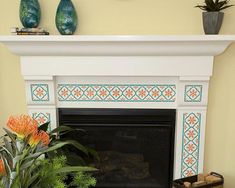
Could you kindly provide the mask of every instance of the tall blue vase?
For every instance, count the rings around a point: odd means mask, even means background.
[[[40,6],[38,0],[21,0],[20,4],[20,8],[19,12],[20,18],[22,25],[26,28],[34,28],[38,27],[38,26],[40,22],[41,15],[41,11]]]
[[[76,11],[74,6],[71,0],[61,0],[57,9],[56,18],[56,26],[61,35],[72,35],[76,31],[78,20]]]

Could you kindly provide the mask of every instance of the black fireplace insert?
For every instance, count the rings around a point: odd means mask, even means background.
[[[100,159],[92,162],[92,165],[99,169],[95,176],[97,180],[97,188],[172,188],[173,172],[174,150],[175,120],[175,110],[169,109],[99,109],[72,109],[64,108],[59,110],[59,125],[64,125],[86,130],[83,132],[72,132],[67,136],[73,139],[79,139],[79,142],[92,148],[97,151]]]

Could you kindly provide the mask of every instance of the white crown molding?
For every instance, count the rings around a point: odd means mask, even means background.
[[[215,56],[223,53],[230,44],[235,41],[235,35],[180,35],[176,36],[158,35],[145,35],[141,36],[135,35],[87,35],[73,36],[0,36],[0,41],[7,46],[12,53],[22,56],[121,56],[193,56]]]

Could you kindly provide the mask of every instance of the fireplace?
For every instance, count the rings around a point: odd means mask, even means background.
[[[70,114],[75,113],[71,108],[77,109],[81,112],[88,112],[84,108],[92,109],[97,108],[130,109],[143,109],[154,109],[157,114],[163,109],[174,109],[176,119],[174,124],[175,131],[173,179],[191,176],[203,172],[205,138],[206,116],[208,101],[208,91],[209,81],[213,71],[213,57],[220,54],[235,40],[234,36],[207,36],[203,35],[191,36],[80,36],[21,36],[0,36],[0,42],[4,43],[14,54],[20,55],[21,71],[25,81],[27,103],[29,114],[41,124],[50,121],[51,130],[59,126],[59,121],[67,120],[58,117],[58,109],[62,110],[67,108]],[[100,115],[89,117],[90,121],[95,118],[97,124],[88,125],[87,118],[76,120],[74,124],[78,123],[82,126],[80,120],[84,120],[83,127],[88,132],[96,135],[104,132],[115,131],[111,133],[120,137],[136,138],[137,133],[152,130],[157,132],[162,124],[159,122],[152,124],[149,118],[143,118],[145,126],[137,126],[138,123],[118,122],[114,126],[114,121],[121,118]],[[104,126],[101,117],[111,118],[112,126]],[[109,154],[125,156],[126,152],[114,152]],[[103,112],[114,113],[115,110],[98,109]],[[127,120],[139,119],[138,115],[134,118],[123,118]],[[128,129],[137,131],[130,135]],[[138,157],[144,159],[144,155]],[[161,129],[167,130],[166,126]],[[95,129],[101,131],[91,131]],[[107,147],[105,150],[111,149]]]
[[[100,170],[94,175],[97,179],[97,187],[104,188],[127,188],[166,188],[171,187],[171,183],[173,179],[174,146],[175,124],[175,120],[176,114],[175,110],[139,109],[59,109],[59,125],[66,125],[75,128],[84,129],[86,132],[73,132],[67,135],[69,138],[78,139],[81,143],[90,147],[98,152],[100,160],[91,164]],[[71,148],[70,147],[71,152],[80,152]]]

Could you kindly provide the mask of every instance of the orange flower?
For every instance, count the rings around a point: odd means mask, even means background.
[[[6,172],[3,160],[1,158],[0,163],[0,176],[2,176],[6,175]]]
[[[17,134],[18,137],[22,139],[28,136],[34,132],[37,131],[38,125],[37,121],[32,118],[28,115],[20,115],[22,116],[15,117],[11,116],[8,121],[7,124],[7,125],[13,132]]]
[[[29,140],[29,145],[32,147],[36,146],[41,142],[43,146],[48,146],[50,142],[49,137],[49,136],[45,131],[42,131],[38,132],[34,132],[33,136],[32,134]]]

